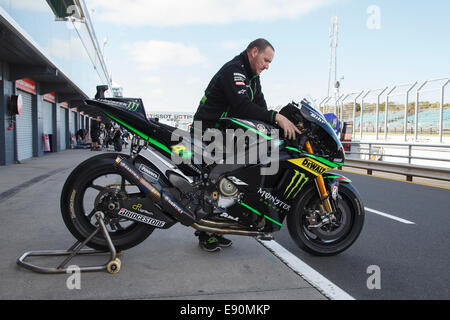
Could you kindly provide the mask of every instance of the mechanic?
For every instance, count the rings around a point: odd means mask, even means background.
[[[260,74],[268,68],[274,57],[274,48],[267,40],[260,38],[251,42],[244,51],[227,63],[214,75],[207,88],[194,117],[194,121],[202,121],[203,129],[219,127],[218,120],[223,117],[231,117],[243,119],[258,120],[271,124],[277,124],[284,132],[284,138],[294,139],[296,133],[300,133],[299,129],[286,117],[273,110],[268,110],[262,91],[260,80]],[[232,241],[220,235],[197,231],[195,235],[199,237],[199,246],[204,250],[210,252],[219,251],[223,247],[228,247],[232,245]]]

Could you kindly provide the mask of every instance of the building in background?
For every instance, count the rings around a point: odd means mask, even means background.
[[[181,112],[173,111],[175,112],[159,111],[154,111],[146,114],[147,118],[159,119],[157,120],[160,122],[180,129],[189,131],[191,126],[193,125],[193,121],[194,113],[192,112]]]
[[[101,116],[100,111],[84,106],[82,100],[95,95],[96,86],[101,84],[111,86],[111,80],[98,43],[84,0],[0,0],[0,165],[8,164],[34,157],[41,157],[46,151],[57,152],[70,147],[72,137],[80,127],[89,130],[91,121]]]
[[[113,81],[111,89],[113,97],[118,98],[122,98],[123,96],[123,87],[122,87]]]

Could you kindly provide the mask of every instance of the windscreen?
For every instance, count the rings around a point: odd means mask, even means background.
[[[335,156],[344,159],[343,148],[341,143],[337,137],[335,132],[325,118],[320,109],[313,99],[309,98],[304,98],[300,103],[300,110],[303,117],[307,120],[314,125],[319,127],[322,130],[316,131],[319,138],[318,140],[322,142],[322,144],[316,146],[315,150],[321,149],[324,154],[334,155]]]
[[[315,99],[314,99],[309,95],[307,95],[301,100],[304,101],[311,107],[316,111],[324,116],[323,115],[322,110],[321,112],[320,108]]]

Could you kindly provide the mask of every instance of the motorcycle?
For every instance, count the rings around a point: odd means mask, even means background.
[[[343,165],[345,161],[344,150],[334,131],[325,119],[320,110],[307,100],[287,105],[280,112],[291,120],[303,132],[294,140],[276,140],[279,156],[276,160],[279,168],[274,175],[260,175],[260,169],[270,164],[261,162],[254,164],[199,163],[188,161],[176,164],[173,160],[173,154],[192,159],[198,151],[187,152],[186,148],[172,141],[176,128],[146,117],[142,100],[131,98],[104,98],[108,86],[98,86],[95,99],[85,101],[86,105],[100,109],[106,116],[134,134],[130,154],[108,153],[95,156],[78,165],[68,177],[61,194],[61,210],[64,223],[76,239],[83,242],[97,227],[95,213],[102,212],[112,241],[117,250],[125,250],[134,247],[146,239],[156,229],[168,229],[177,223],[197,230],[216,234],[249,236],[264,240],[274,239],[273,234],[281,229],[285,220],[290,235],[299,248],[313,255],[326,256],[335,255],[349,248],[357,239],[363,227],[365,212],[360,195],[346,177],[329,171]],[[256,133],[259,138],[272,139],[266,132],[278,128],[263,122],[230,118],[225,116],[219,120],[223,128],[246,129]],[[108,246],[103,236],[98,233],[86,244],[94,249],[107,250]],[[206,147],[204,143],[187,133],[191,138],[191,143]]]

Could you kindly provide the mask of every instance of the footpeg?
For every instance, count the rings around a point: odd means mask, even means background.
[[[267,241],[274,240],[274,236],[271,234],[262,234],[264,235],[260,235],[256,237],[259,240],[263,241]]]

